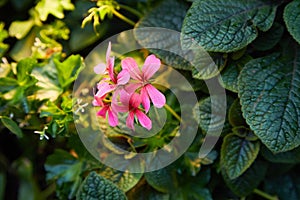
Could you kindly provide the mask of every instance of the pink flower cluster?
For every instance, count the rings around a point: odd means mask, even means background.
[[[93,105],[101,108],[96,115],[105,118],[108,116],[109,125],[113,127],[117,126],[119,122],[118,117],[118,113],[128,113],[126,124],[128,128],[134,130],[134,123],[136,118],[143,127],[149,130],[152,128],[152,124],[151,120],[147,115],[150,108],[151,101],[155,107],[160,108],[164,106],[166,102],[165,96],[151,84],[150,79],[158,70],[160,67],[161,63],[159,59],[153,55],[147,57],[142,68],[140,68],[134,59],[130,57],[125,58],[121,62],[122,71],[116,72],[114,65],[114,57],[110,57],[111,49],[111,43],[109,42],[108,48],[106,54],[106,64],[99,64],[94,69],[95,74],[101,74],[104,76],[97,85],[97,91],[94,96]]]

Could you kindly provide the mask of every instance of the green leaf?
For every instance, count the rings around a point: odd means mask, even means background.
[[[240,72],[245,65],[247,63],[252,59],[251,56],[247,55],[244,55],[244,56],[237,60],[230,61],[224,70],[221,72],[221,76],[218,77],[219,79],[220,84],[226,89],[233,92],[237,93],[238,91],[238,77]]]
[[[234,179],[238,177],[244,173],[251,165],[254,161],[259,153],[260,145],[259,141],[249,141],[234,134],[229,134],[224,138],[221,150],[221,164],[224,168],[227,174],[230,179]]]
[[[300,0],[295,0],[291,2],[285,7],[283,17],[286,25],[289,32],[298,43],[300,44],[300,26],[299,28],[300,20]]]
[[[0,199],[4,199],[6,184],[6,174],[2,172],[0,172]]]
[[[126,194],[129,200],[166,200],[170,200],[170,194],[162,193],[157,191],[147,184],[143,184],[142,186],[135,187],[134,190],[132,190],[127,193]]]
[[[195,66],[192,71],[193,75],[193,78],[202,80],[203,79],[210,79],[216,76],[222,71],[226,64],[227,56],[226,54],[210,52],[209,54],[200,50],[201,51],[196,51],[195,56],[195,57],[192,62]]]
[[[124,193],[115,185],[101,176],[94,172],[91,172],[86,178],[82,184],[76,198],[77,200],[94,199],[119,200],[125,200],[127,199]]]
[[[36,60],[32,58],[26,58],[21,60],[20,60],[17,65],[17,74],[18,82],[22,85],[24,85],[25,84],[21,82],[27,82],[29,77],[27,77],[31,74],[33,67],[37,64],[37,60]]]
[[[254,132],[269,149],[275,153],[287,151],[299,146],[300,142],[300,131],[299,127],[300,115],[297,114],[300,112],[300,86],[299,82],[300,78],[300,58],[299,54],[300,48],[298,47],[294,49],[294,54],[289,56],[293,58],[284,59],[275,54],[253,60],[248,63],[243,69],[240,74],[238,81],[240,102],[242,107],[243,114],[250,127]]]
[[[229,110],[228,117],[229,123],[234,127],[243,126],[247,126],[246,122],[242,114],[241,107],[239,99],[235,99],[231,106]]]
[[[83,68],[83,64],[80,55],[72,55],[62,62],[59,61],[59,59],[55,58],[54,59],[55,66],[57,70],[58,76],[58,80],[62,88],[65,88],[71,84],[77,77],[79,73]]]
[[[266,192],[270,193],[271,194],[276,194],[280,200],[296,200],[300,199],[300,182],[299,173],[288,173],[290,174],[285,174],[281,176],[274,176],[266,180],[264,185]]]
[[[7,31],[4,28],[4,23],[0,22],[0,57],[2,57],[9,47],[9,45],[8,44],[4,44],[3,41],[5,39],[9,36]]]
[[[21,39],[25,37],[29,32],[33,26],[34,25],[34,21],[32,20],[28,20],[26,21],[13,21],[10,26],[9,29],[9,35],[12,37],[16,37],[17,39]]]
[[[31,75],[35,77],[38,81],[36,84],[39,88],[35,94],[37,99],[41,100],[48,99],[52,101],[55,101],[63,91],[63,90],[59,85],[57,78],[58,74],[52,59],[47,64],[42,67],[35,67],[33,70]]]
[[[21,138],[23,135],[22,131],[17,124],[17,123],[8,117],[4,116],[0,116],[1,121],[6,128],[7,128],[18,137]]]
[[[264,146],[261,150],[261,152],[265,159],[271,162],[276,163],[282,163],[293,164],[300,163],[300,147],[298,147],[292,150],[285,152],[283,152],[275,154],[269,150],[265,147]]]
[[[1,93],[5,93],[10,91],[14,89],[19,86],[18,81],[15,79],[8,77],[3,77],[1,78],[0,79],[0,91]]]
[[[207,97],[207,98],[200,100],[199,103],[194,107],[198,106],[200,108],[198,109],[194,109],[194,113],[193,113],[196,120],[199,121],[199,125],[204,132],[208,132],[209,129],[212,132],[216,131],[216,132],[221,129],[223,129],[222,132],[226,132],[231,129],[231,127],[228,121],[228,117],[224,116],[223,113],[217,113],[219,112],[213,113],[211,111],[211,107],[213,106],[217,108],[221,108],[217,110],[222,110],[222,106],[225,106],[223,102],[214,101],[214,105],[211,105],[211,97]],[[228,110],[233,101],[233,99],[229,96],[227,96],[227,112],[228,114]]]
[[[180,34],[173,34],[171,38],[169,35],[162,34],[158,34],[154,30],[153,32],[149,31],[144,32],[143,30],[137,28],[152,27],[156,27],[165,28],[177,31],[181,31],[181,26],[188,7],[187,4],[182,1],[175,0],[165,0],[159,4],[148,13],[136,24],[136,29],[134,31],[135,36],[138,42],[143,46],[153,46],[153,42],[156,46],[161,48],[157,49],[151,49],[150,51],[154,53],[167,64],[175,68],[180,69],[187,70],[191,70],[192,68],[191,64],[180,56],[179,55],[184,55],[182,51],[181,52],[181,47],[178,41],[180,40]],[[165,47],[170,48],[170,44],[174,50],[178,52],[179,56],[173,53],[168,51],[164,51]],[[176,43],[173,42],[176,41]]]
[[[176,172],[173,165],[170,165],[170,166],[163,168],[159,170],[154,171],[145,173],[145,175],[144,175],[149,185],[150,185],[155,189],[158,191],[166,193],[170,193],[175,190],[176,186],[178,183],[177,179],[176,178]]]
[[[253,41],[257,36],[257,29],[264,31],[267,31],[271,26],[274,20],[276,11],[276,1],[250,0],[233,0],[229,1],[223,0],[211,0],[211,1],[195,0],[188,11],[183,23],[182,32],[182,46],[187,49],[192,45],[194,41],[208,51],[225,52],[232,52],[243,48]]]
[[[223,169],[222,171],[222,175],[226,184],[231,190],[232,192],[241,197],[249,195],[256,188],[257,188],[260,183],[264,178],[267,170],[267,166],[265,162],[255,161],[252,166],[248,169],[242,175],[235,179],[230,179],[227,174]]]
[[[100,175],[110,181],[117,185],[119,189],[120,189],[125,192],[126,192],[132,188],[138,183],[141,178],[143,174],[141,173],[131,173],[127,171],[120,171],[113,169],[109,167],[103,166],[104,167],[100,169],[99,174]]]
[[[256,50],[263,51],[269,50],[270,49],[274,47],[280,40],[282,36],[284,31],[284,27],[280,24],[278,23],[274,23],[272,27],[266,32],[262,32],[258,34],[260,35],[254,40],[252,44]]]
[[[72,10],[74,9],[74,5],[72,4],[70,0],[42,0],[40,1],[39,1],[35,8],[36,10],[39,14],[40,18],[42,21],[46,21],[48,17],[49,14],[51,14],[56,17],[60,19],[64,19],[64,15],[63,11],[66,10]]]
[[[70,199],[74,197],[79,188],[81,181],[81,174],[83,166],[83,163],[78,161],[77,159],[67,152],[63,150],[57,149],[56,149],[52,155],[48,156],[45,165],[45,169],[47,173],[46,175],[46,179],[47,181],[51,180],[55,180],[57,185],[56,191],[58,196],[65,199],[67,198]]]

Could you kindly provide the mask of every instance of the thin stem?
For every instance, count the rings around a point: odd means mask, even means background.
[[[138,11],[130,7],[125,5],[119,4],[120,8],[126,10],[131,13],[135,15],[140,18],[143,16],[142,13],[141,13]]]
[[[260,195],[260,196],[266,198],[264,199],[273,200],[279,200],[277,196],[273,196],[267,193],[265,193],[265,192],[258,189],[254,189],[254,191],[253,191],[255,194]]]
[[[129,19],[117,11],[115,10],[113,10],[113,14],[120,19],[133,26],[135,26],[135,22]]]
[[[164,105],[164,106],[176,119],[180,122],[181,121],[181,117],[167,104]]]
[[[43,189],[41,196],[42,194],[43,199],[46,199],[55,192],[56,188],[56,185],[57,184],[53,183],[52,184],[48,186],[44,191]]]

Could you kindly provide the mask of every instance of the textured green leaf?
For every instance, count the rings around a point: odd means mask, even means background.
[[[260,35],[254,40],[252,44],[256,50],[265,51],[270,49],[274,47],[280,40],[282,36],[284,31],[284,27],[280,24],[278,23],[274,23],[272,27],[266,32],[262,32],[258,34]]]
[[[265,191],[271,194],[277,195],[279,200],[296,200],[300,199],[300,182],[299,173],[291,173],[289,174],[285,174],[281,176],[275,176],[270,178],[266,180],[264,185]]]
[[[177,31],[180,31],[183,19],[186,14],[187,4],[182,1],[175,0],[165,0],[158,5],[154,8],[148,13],[137,23],[136,28],[151,27],[158,27],[165,28]],[[154,32],[148,31],[144,32],[143,30],[136,29],[134,33],[137,40],[142,46],[149,46],[150,43],[152,47],[154,42],[162,49],[166,49],[164,47],[170,48],[169,44],[173,45],[173,49],[179,52],[179,55],[184,55],[181,53],[180,38],[179,33],[172,35],[158,34],[154,31]],[[167,64],[175,68],[189,70],[193,67],[185,60],[183,58],[173,53],[161,50],[155,49],[150,50],[154,53]],[[176,41],[176,43],[173,42]]]
[[[150,185],[155,189],[158,191],[166,193],[170,193],[175,190],[176,186],[178,183],[176,177],[176,173],[171,164],[171,166],[166,167],[159,170],[145,173],[145,177],[149,185]]]
[[[95,172],[91,172],[86,178],[82,184],[76,198],[78,200],[94,199],[117,200],[125,200],[127,199],[124,193],[115,185],[111,182],[100,176]]]
[[[225,181],[226,185],[230,188],[232,192],[241,197],[246,196],[252,192],[260,183],[264,178],[267,170],[267,164],[263,162],[257,161],[253,163],[253,164],[248,170],[239,177],[235,179],[230,179],[227,174],[223,169],[222,171],[222,175]]]
[[[141,178],[143,174],[141,173],[131,173],[127,171],[119,171],[105,166],[100,170],[99,175],[100,175],[110,181],[117,185],[122,191],[126,192],[132,188],[138,183]]]
[[[51,14],[56,17],[60,19],[64,18],[64,14],[63,11],[66,10],[72,10],[74,9],[74,5],[72,4],[70,0],[43,0],[39,1],[35,8],[36,10],[39,14],[40,18],[42,21],[46,21],[48,17],[49,14]]]
[[[244,55],[244,56],[237,60],[231,61],[228,64],[225,69],[221,72],[221,76],[219,76],[219,80],[221,85],[226,89],[236,93],[238,92],[238,86],[237,81],[238,83],[238,77],[240,72],[246,63],[248,63],[252,58],[248,55]]]
[[[300,25],[299,27],[300,21],[300,0],[294,0],[285,7],[283,17],[286,24],[287,28],[289,32],[298,43],[300,44]]]
[[[225,118],[225,116],[221,113],[215,112],[217,113],[211,113],[211,99],[212,98],[208,97],[204,99],[199,101],[199,102],[196,106],[200,107],[198,108],[200,109],[194,109],[194,116],[197,121],[199,121],[199,125],[203,131],[207,132],[208,130],[213,131],[211,132],[217,131],[223,128],[222,132],[227,132],[227,130],[231,130],[231,127],[228,121],[228,117]],[[214,101],[214,107],[219,108],[221,108],[217,110],[222,110],[222,106],[225,106],[224,102],[220,102]],[[227,96],[227,109],[229,109],[230,105],[232,104],[233,100],[230,96]],[[227,111],[226,113],[228,113],[228,110]],[[225,119],[225,123],[224,120]]]
[[[6,128],[7,128],[18,137],[22,137],[23,135],[22,131],[17,124],[17,123],[8,117],[4,116],[0,116],[1,121]]]
[[[182,32],[182,41],[183,47],[188,49],[195,42],[206,50],[208,51],[227,52],[235,51],[243,48],[253,41],[257,36],[257,28],[263,31],[267,31],[271,26],[275,17],[276,7],[276,1],[266,0],[233,0],[229,1],[223,0],[212,0],[210,1],[196,0],[188,11],[183,23]]]
[[[224,139],[221,150],[221,163],[230,179],[234,179],[238,177],[242,174],[249,168],[256,158],[259,152],[260,146],[260,145],[259,141],[249,141],[245,138],[242,138],[234,134],[228,134]]]
[[[300,163],[300,147],[298,147],[292,150],[285,152],[283,152],[275,154],[269,150],[265,147],[263,148],[262,148],[261,152],[265,159],[271,162],[276,163],[282,163],[293,164]]]
[[[217,53],[212,52],[208,54],[209,53],[204,53],[203,51],[199,51],[195,53],[195,57],[192,62],[196,67],[197,68],[193,68],[192,72],[193,74],[193,78],[198,79],[210,79],[218,75],[223,68],[225,67],[227,58],[227,54]]]
[[[240,101],[244,117],[252,130],[270,150],[276,153],[290,150],[300,145],[300,130],[299,126],[300,116],[298,113],[300,112],[300,56],[299,57],[300,47],[295,48],[293,58],[285,59],[280,58],[278,54],[275,54],[250,61],[242,70],[238,80]]]
[[[240,99],[235,99],[231,106],[229,110],[228,117],[229,123],[234,127],[241,126],[245,126],[247,125],[245,119],[244,119],[242,114],[241,107],[239,100]]]

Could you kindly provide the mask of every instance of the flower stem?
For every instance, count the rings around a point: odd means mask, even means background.
[[[134,22],[123,15],[117,11],[113,9],[113,14],[120,19],[133,26],[135,25],[135,22]]]
[[[164,105],[164,106],[176,119],[180,122],[181,121],[181,117],[167,104]]]
[[[253,192],[258,195],[265,198],[265,199],[272,200],[279,200],[277,196],[273,196],[267,193],[265,193],[265,192],[258,189],[254,189],[254,191]]]
[[[126,10],[131,13],[135,15],[140,18],[143,16],[142,13],[141,13],[138,11],[130,7],[125,5],[119,4],[120,8]]]

